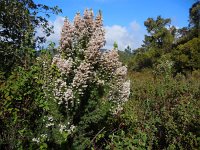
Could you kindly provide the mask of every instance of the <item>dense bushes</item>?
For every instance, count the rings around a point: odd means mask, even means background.
[[[184,44],[180,44],[177,49],[173,51],[172,59],[175,63],[176,61],[175,66],[176,70],[180,72],[180,71],[184,72],[185,71],[192,71],[198,69],[200,69],[200,38],[193,38],[193,39],[189,41]]]
[[[34,49],[28,45],[20,47],[17,51],[23,53],[24,65],[15,64],[7,73],[1,67],[0,78],[0,149],[131,149],[200,149],[200,96],[199,47],[199,38],[195,37],[176,45],[172,42],[172,33],[164,26],[171,20],[166,20],[159,17],[155,21],[150,17],[146,23],[151,33],[151,26],[154,25],[157,37],[162,41],[155,40],[149,45],[154,35],[154,31],[147,39],[146,47],[142,47],[132,55],[129,47],[125,52],[117,51],[116,43],[114,50],[103,52],[99,51],[105,43],[101,12],[94,18],[92,10],[86,10],[83,16],[77,13],[72,24],[66,18],[61,35],[60,47],[57,49],[51,46],[45,50],[37,53],[39,56],[36,58]],[[161,22],[165,23],[161,26],[162,31],[157,27]],[[11,60],[9,61],[12,63],[16,62]],[[123,64],[128,65],[128,69]],[[184,75],[180,73],[184,71]]]
[[[0,100],[1,98],[0,105],[1,109],[0,110],[0,148],[3,149],[21,149],[19,148],[30,146],[30,142],[36,132],[36,127],[38,130],[38,120],[43,113],[41,108],[46,104],[43,98],[44,94],[42,93],[41,84],[38,78],[39,73],[41,73],[38,66],[32,66],[30,70],[26,70],[20,67],[16,68],[12,73],[8,79],[1,84],[0,93]]]
[[[179,74],[174,78],[167,75],[162,75],[154,77],[152,73],[142,72],[143,73],[130,74],[131,81],[131,96],[129,101],[125,106],[124,114],[122,116],[124,125],[123,129],[115,131],[110,137],[111,138],[110,147],[118,149],[198,149],[200,146],[200,121],[199,123],[200,115],[199,109],[200,105],[200,83],[195,77],[191,76],[187,78],[184,76]]]

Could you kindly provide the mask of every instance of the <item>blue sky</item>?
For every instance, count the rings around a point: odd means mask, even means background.
[[[145,20],[149,17],[155,18],[159,15],[165,18],[171,18],[173,25],[180,28],[188,25],[189,9],[196,0],[35,0],[36,3],[40,3],[45,4],[49,6],[53,6],[57,5],[62,9],[63,13],[58,16],[52,16],[50,19],[51,23],[55,26],[55,35],[53,35],[48,39],[58,43],[59,36],[63,21],[64,17],[68,17],[72,21],[74,16],[77,11],[83,13],[84,9],[88,8],[92,8],[96,14],[100,9],[103,13],[104,25],[105,26],[107,43],[106,44],[106,48],[111,48],[115,40],[119,44],[120,49],[124,49],[128,44],[133,48],[139,47],[142,43],[143,38],[146,33],[146,30],[143,24]]]

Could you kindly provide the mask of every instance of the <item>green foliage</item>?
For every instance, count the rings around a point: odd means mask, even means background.
[[[175,61],[175,67],[177,71],[182,72],[188,71],[192,71],[196,69],[200,69],[200,38],[193,38],[193,39],[184,44],[179,45],[177,49],[173,51],[172,56],[172,60]]]
[[[113,45],[113,48],[117,50],[118,49],[118,45],[116,41],[115,41]]]
[[[199,119],[200,115],[199,111],[200,103],[200,82],[192,77],[186,78],[182,75],[178,75],[174,78],[168,75],[170,71],[164,72],[162,68],[159,76],[158,74],[155,78],[152,73],[148,74],[143,72],[138,75],[137,76],[131,73],[132,85],[132,94],[129,101],[126,106],[122,118],[125,118],[122,121],[125,127],[121,130],[117,130],[115,133],[110,136],[110,142],[108,146],[109,149],[197,149],[200,147],[200,143],[199,139],[200,135],[200,124]]]
[[[50,13],[57,14],[62,11],[57,7],[49,7],[45,5],[41,4],[37,4],[32,0],[0,0],[0,29],[1,27],[0,34],[0,50],[1,48],[0,55],[0,70],[6,72],[6,77],[9,72],[17,66],[21,66],[26,67],[28,66],[27,62],[31,56],[35,50],[36,46],[37,46],[41,43],[45,42],[45,38],[52,33],[52,26],[49,25],[47,18],[50,17]],[[42,37],[38,37],[36,34],[36,28],[39,28],[43,29],[44,33]],[[43,14],[40,13],[43,12]]]
[[[132,60],[133,58],[133,55],[130,53],[126,51],[118,51],[119,56],[119,60],[125,64],[127,67]]]
[[[41,26],[45,31],[45,36],[50,35],[52,29],[48,24],[47,19],[39,14],[42,9],[47,18],[49,15],[49,11],[56,14],[62,11],[55,7],[50,7],[40,4],[36,4],[31,0],[9,0],[7,1],[0,1],[0,36],[2,37],[0,43],[0,105],[0,149],[131,149],[200,149],[200,143],[200,72],[199,1],[193,4],[190,10],[190,26],[177,30],[173,27],[167,27],[170,23],[170,19],[164,19],[159,16],[155,19],[149,17],[145,23],[148,33],[145,37],[144,45],[131,53],[131,48],[127,47],[124,52],[118,51],[121,61],[128,66],[129,77],[131,81],[131,94],[130,99],[124,106],[123,111],[114,115],[111,114],[114,104],[108,100],[109,82],[115,82],[115,77],[110,78],[109,73],[106,69],[101,69],[98,62],[94,65],[95,75],[99,79],[105,79],[106,82],[92,83],[84,90],[84,96],[75,94],[76,106],[66,110],[65,104],[59,105],[53,96],[53,86],[52,81],[63,76],[63,80],[68,85],[72,82],[75,72],[71,73],[68,78],[62,75],[59,69],[56,65],[52,65],[52,58],[58,53],[52,42],[46,50],[36,51],[35,49],[37,44],[45,41],[45,37],[38,37],[34,41],[35,28]],[[75,71],[85,57],[82,50],[86,50],[91,34],[89,29],[87,34],[76,41],[77,43],[73,48],[75,55],[72,56],[74,62],[72,70]],[[118,49],[118,43],[114,42],[114,49]],[[68,58],[63,52],[62,57]],[[78,30],[77,35],[78,33],[86,30]],[[70,36],[62,38],[65,40]],[[68,44],[69,41],[63,44]],[[78,103],[78,98],[81,103]]]
[[[5,82],[0,85],[0,100],[1,98],[0,105],[1,109],[0,110],[0,120],[1,124],[0,131],[0,146],[2,149],[7,148],[12,149],[21,148],[25,147],[29,145],[32,137],[38,124],[37,121],[40,117],[43,112],[41,108],[45,106],[45,102],[43,100],[43,95],[40,82],[38,79],[38,73],[39,69],[38,66],[32,66],[30,70],[27,71],[20,67],[17,68],[13,71],[11,76]]]
[[[135,62],[132,67],[133,69],[134,70],[139,71],[144,68],[149,68],[147,67],[151,68],[153,64],[153,61],[151,55],[148,53],[139,53],[137,54],[136,54],[134,62],[135,60]]]
[[[192,37],[199,37],[200,35],[200,2],[199,0],[193,4],[189,11],[190,24],[189,22],[190,27],[192,27],[192,33],[195,35]]]
[[[161,57],[164,55],[171,53],[173,45],[174,40],[175,38],[176,28],[173,26],[169,28],[171,21],[169,18],[165,19],[160,16],[158,16],[155,21],[153,18],[148,18],[144,23],[147,29],[148,35],[145,35],[144,43],[141,48],[136,49],[134,53],[133,60],[128,64],[129,68],[136,71],[140,71],[145,68],[151,68],[157,64],[159,63],[159,59],[163,59]]]
[[[132,50],[130,46],[128,45],[125,49],[124,51],[129,54],[133,53],[132,52]]]
[[[167,18],[167,19],[160,18],[162,17],[160,16],[159,15],[155,21],[153,18],[148,18],[144,23],[145,27],[146,25],[147,30],[150,35],[145,35],[145,40],[144,42],[146,47],[152,47],[161,49],[165,52],[169,51],[171,47],[171,45],[173,41],[173,33],[174,27],[169,29],[168,30],[166,26],[170,24],[171,20],[172,19]]]
[[[47,124],[51,125],[52,123],[57,121],[61,118],[60,114],[56,112],[57,109],[54,101],[47,101],[44,94],[43,87],[44,82],[46,81],[44,71],[46,69],[41,61],[37,61],[34,65],[29,67],[31,68],[27,70],[21,67],[17,67],[11,74],[8,79],[3,81],[0,85],[0,108],[1,106],[0,115],[0,123],[1,121],[0,130],[0,149],[25,149],[29,148],[34,149],[46,149],[50,145],[58,145],[55,147],[62,147],[62,141],[66,139],[68,135],[63,131],[61,135],[57,128],[46,128]],[[46,61],[51,61],[51,55],[47,52],[43,51],[41,55],[41,58]],[[54,116],[54,120],[50,120],[52,116]]]

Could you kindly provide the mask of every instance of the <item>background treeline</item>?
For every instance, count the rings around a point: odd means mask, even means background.
[[[145,36],[143,46],[133,51],[129,46],[123,51],[118,51],[120,60],[128,67],[128,77],[131,82],[131,91],[129,101],[125,104],[122,112],[114,116],[108,113],[111,108],[110,103],[100,101],[106,91],[95,89],[88,99],[91,101],[86,106],[79,114],[79,121],[73,120],[76,128],[72,134],[60,134],[54,127],[45,129],[44,119],[50,126],[53,121],[48,115],[54,116],[55,120],[65,120],[67,114],[52,101],[47,101],[43,86],[46,81],[50,78],[46,73],[56,76],[59,76],[56,69],[51,67],[52,58],[58,50],[51,43],[48,48],[38,51],[40,44],[44,43],[47,36],[51,35],[52,29],[47,20],[50,14],[57,14],[62,11],[57,7],[51,7],[41,4],[37,4],[30,0],[5,0],[0,2],[0,149],[199,149],[200,147],[200,31],[200,2],[198,1],[193,4],[189,10],[189,23],[188,27],[178,29],[170,24],[171,22],[170,18],[165,19],[160,16],[156,18],[148,18],[144,23],[149,34]],[[36,28],[43,28],[44,33],[44,37],[37,37]],[[40,136],[40,141],[34,137]],[[115,42],[114,46],[116,49],[117,45]],[[74,116],[73,111],[70,115]]]
[[[158,64],[164,59],[174,62],[174,74],[181,73],[191,73],[192,71],[200,69],[200,64],[199,60],[200,56],[199,50],[200,42],[199,35],[200,37],[200,26],[199,1],[192,5],[192,6],[189,10],[189,24],[187,27],[179,28],[178,29],[171,24],[171,19],[169,18],[166,19],[159,16],[156,18],[148,18],[144,23],[148,34],[144,38],[143,45],[139,48],[135,50],[131,50],[129,46],[125,49],[125,53],[121,52],[122,56],[122,60],[127,64],[130,70],[139,71],[145,68],[154,68]]]

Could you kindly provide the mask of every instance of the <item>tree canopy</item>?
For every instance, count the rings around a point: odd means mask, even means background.
[[[0,63],[2,64],[0,70],[7,70],[11,69],[16,65],[26,65],[25,57],[28,57],[28,53],[32,53],[32,50],[39,46],[38,44],[45,42],[45,37],[50,35],[52,32],[52,26],[50,26],[47,19],[50,15],[50,13],[57,14],[61,12],[61,11],[57,6],[53,7],[49,7],[45,5],[41,4],[37,4],[32,0],[1,0],[0,3]],[[44,32],[44,36],[40,37],[36,36],[37,28],[42,28]]]

